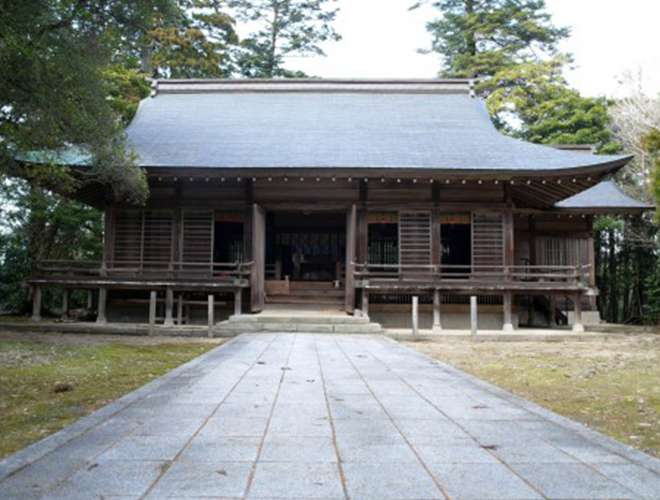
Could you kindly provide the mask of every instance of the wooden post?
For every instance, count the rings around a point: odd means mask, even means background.
[[[369,292],[364,287],[362,290],[362,297],[361,301],[362,303],[361,307],[362,311],[362,315],[367,318],[369,317]]]
[[[412,299],[412,332],[413,336],[417,336],[418,332],[418,296],[413,296]]]
[[[177,305],[177,323],[180,327],[183,323],[183,293],[178,294]]]
[[[439,290],[434,290],[433,297],[433,327],[432,327],[434,331],[438,331],[442,330],[441,315],[441,299]]]
[[[512,301],[513,297],[511,292],[505,292],[503,295],[503,331],[508,332],[514,331],[512,320]]]
[[[552,329],[553,328],[557,326],[556,318],[556,314],[557,304],[556,296],[554,294],[549,296],[549,304],[550,312],[549,325]]]
[[[96,322],[99,324],[103,324],[107,323],[106,313],[107,297],[107,289],[104,287],[100,287],[98,293],[98,301],[97,318]]]
[[[574,295],[573,299],[574,303],[574,317],[573,332],[580,333],[584,333],[584,328],[582,314],[582,297],[579,293]]]
[[[208,298],[208,336],[211,337],[213,336],[213,330],[215,322],[214,319],[214,295],[209,293]]]
[[[31,320],[35,321],[41,321],[42,295],[42,291],[40,286],[33,286],[32,291],[32,297],[33,307]]]
[[[166,288],[165,307],[165,314],[164,327],[174,327],[173,315],[174,295],[174,291],[170,288]]]
[[[275,275],[274,279],[277,280],[281,280],[282,278],[282,262],[281,258],[278,258],[275,263]]]
[[[93,308],[93,294],[92,290],[87,290],[87,310],[92,310]]]
[[[152,335],[155,324],[156,317],[157,293],[158,292],[153,290],[150,292],[149,313],[149,334]]]
[[[70,303],[70,289],[66,288],[63,290],[62,301],[62,308],[61,315],[62,319],[66,319],[69,317]]]
[[[242,289],[237,289],[234,293],[234,315],[238,316],[242,314]]]
[[[477,300],[477,296],[470,296],[470,320],[471,334],[476,336],[478,329],[478,317]]]

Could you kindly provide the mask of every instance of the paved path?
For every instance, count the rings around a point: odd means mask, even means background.
[[[33,461],[0,482],[0,498],[90,499],[95,498],[351,499],[356,500],[467,498],[484,499],[660,498],[660,462],[416,353],[382,337],[286,334],[241,336],[50,438],[0,463],[0,478],[25,461]]]

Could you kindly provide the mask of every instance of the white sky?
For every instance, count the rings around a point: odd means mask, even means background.
[[[660,93],[660,0],[546,0],[548,9],[557,25],[572,27],[572,36],[561,46],[563,50],[574,54],[576,68],[567,74],[570,83],[586,95],[621,95],[619,77],[626,71],[636,72],[641,68],[646,92],[654,95]],[[324,77],[400,78],[405,77],[431,78],[436,76],[441,63],[437,55],[420,55],[416,50],[430,46],[430,37],[425,29],[425,23],[436,15],[437,11],[427,7],[409,13],[408,8],[414,0],[337,0],[341,10],[334,25],[344,40],[324,45],[327,58],[292,58],[288,65],[293,69],[300,69],[312,75]]]

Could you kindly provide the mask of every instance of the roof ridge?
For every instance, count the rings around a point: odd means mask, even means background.
[[[400,93],[439,93],[462,94],[474,96],[474,80],[468,79],[340,79],[333,78],[324,79],[307,79],[161,79],[152,81],[153,96],[160,94],[213,93],[230,92],[343,92]]]

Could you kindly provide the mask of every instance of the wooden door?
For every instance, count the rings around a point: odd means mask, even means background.
[[[253,263],[251,273],[251,312],[258,312],[263,310],[265,302],[265,262],[266,240],[266,220],[265,209],[254,203],[252,213],[252,240],[251,244],[252,258]]]
[[[355,304],[355,288],[352,263],[354,262],[356,254],[357,213],[356,205],[352,205],[351,209],[347,212],[346,233],[346,248],[345,257],[346,261],[345,270],[345,309],[347,313],[353,313]]]

